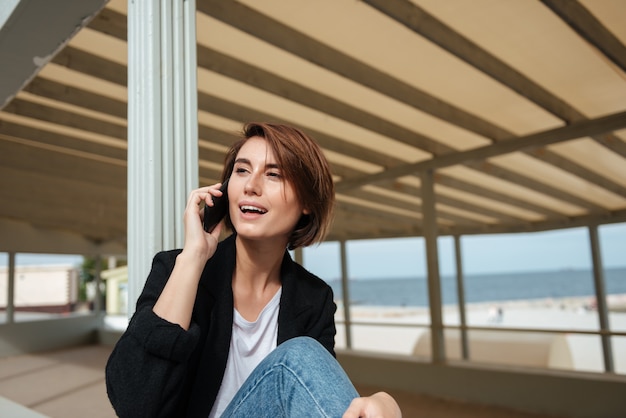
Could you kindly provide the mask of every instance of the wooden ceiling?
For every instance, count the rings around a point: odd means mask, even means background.
[[[559,1],[437,0],[241,0],[237,1],[197,0],[200,183],[207,184],[217,181],[225,151],[244,121],[275,121],[299,126],[316,138],[326,152],[336,178],[337,200],[335,221],[329,239],[350,239],[415,236],[422,235],[421,171],[434,168],[437,221],[440,235],[532,231],[626,221],[626,2],[618,0]],[[95,243],[126,244],[127,56],[126,0],[113,0],[68,42],[0,112],[0,221],[27,225],[33,229],[74,234]]]

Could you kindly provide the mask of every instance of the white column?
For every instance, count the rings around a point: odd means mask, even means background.
[[[129,312],[130,316],[150,269],[150,262],[155,253],[161,250],[181,247],[183,243],[183,214],[188,193],[198,186],[198,165],[196,59],[195,0],[128,0],[128,230]]]
[[[466,308],[465,301],[464,276],[463,269],[460,236],[455,234],[454,239],[455,250],[456,270],[456,275],[458,299],[458,306],[460,318],[460,329],[461,339],[462,357],[465,361],[469,359],[469,345],[467,333]]]
[[[601,335],[600,334],[605,370],[607,372],[614,372],[614,363],[612,345],[610,336],[606,334],[610,329],[607,304],[606,303],[606,296],[604,276],[604,270],[602,261],[598,229],[597,225],[593,225],[588,228],[589,232],[591,251],[593,266],[593,271],[594,285],[596,298],[599,323]]]
[[[346,348],[352,349],[352,332],[351,312],[350,301],[349,278],[347,264],[347,254],[346,241],[342,239],[340,242],[341,266],[342,297],[343,299],[344,321],[346,345]]]
[[[103,296],[101,288],[102,284],[102,257],[99,253],[95,257],[95,296],[93,308],[93,314],[101,314],[103,310],[106,312],[106,307],[103,307]]]
[[[431,343],[432,359],[433,363],[444,363],[446,359],[445,354],[444,333],[442,315],[442,307],[441,288],[438,261],[438,250],[437,243],[438,231],[436,217],[434,186],[434,174],[432,169],[424,171],[421,175],[422,205],[423,211],[423,234],[425,241],[426,251],[428,282],[429,305],[431,320]]]
[[[6,323],[10,324],[15,322],[15,262],[16,256],[15,252],[9,252],[8,255],[7,297],[6,318]]]

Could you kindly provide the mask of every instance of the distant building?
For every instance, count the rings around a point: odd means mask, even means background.
[[[106,313],[110,315],[126,315],[128,307],[128,270],[127,266],[118,267],[106,270],[101,273],[102,278],[106,283]]]
[[[16,311],[23,311],[57,313],[68,313],[74,311],[78,301],[79,279],[79,271],[76,267],[68,265],[53,265],[49,266],[16,266],[15,271],[14,305]],[[0,310],[6,310],[8,297],[8,267],[0,267]]]

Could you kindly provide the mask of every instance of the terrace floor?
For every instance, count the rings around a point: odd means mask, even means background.
[[[31,409],[45,416],[56,418],[107,418],[116,416],[105,393],[104,368],[112,347],[104,345],[86,345],[50,352],[20,355],[0,359],[0,396]],[[549,416],[509,410],[504,408],[473,404],[441,399],[399,391],[388,391],[399,403],[405,418],[416,417],[445,418],[547,418]],[[370,394],[382,389],[370,387],[356,387],[363,394]],[[0,415],[5,416],[2,412],[3,405],[0,401]]]

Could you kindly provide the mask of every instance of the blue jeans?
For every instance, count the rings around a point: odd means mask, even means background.
[[[320,344],[314,339],[307,337],[299,337],[287,341],[280,345],[259,364],[244,383],[222,415],[224,418],[247,417],[322,417],[327,418],[341,417],[353,399],[359,396],[349,379],[335,358]]]

